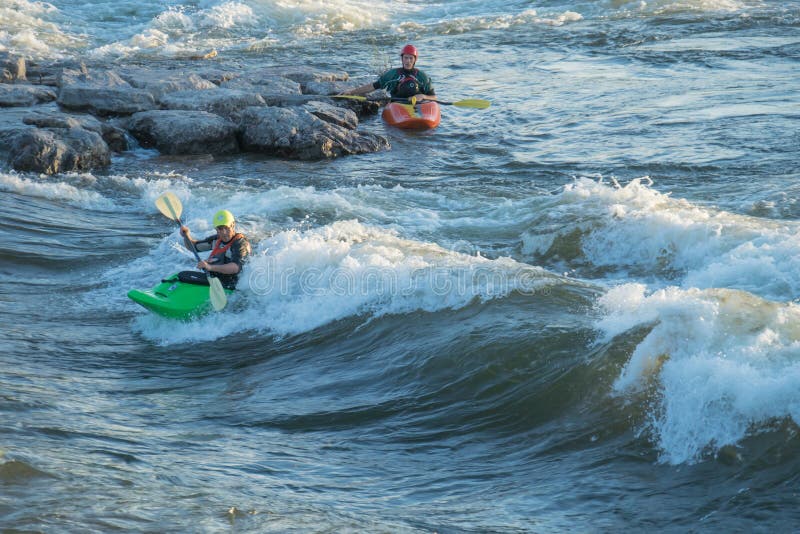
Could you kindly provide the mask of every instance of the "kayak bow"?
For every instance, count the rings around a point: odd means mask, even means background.
[[[144,290],[133,289],[128,292],[128,297],[145,308],[164,317],[188,321],[200,317],[213,309],[209,294],[210,286],[204,283],[181,280],[177,272],[150,289]],[[232,290],[225,289],[225,294],[231,294]]]
[[[432,101],[425,101],[414,105],[397,102],[391,102],[386,105],[383,110],[382,115],[383,120],[388,124],[395,127],[403,129],[432,129],[439,125],[441,119],[439,103]]]

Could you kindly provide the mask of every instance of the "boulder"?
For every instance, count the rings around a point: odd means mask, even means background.
[[[217,85],[193,73],[187,74],[175,72],[167,72],[142,69],[138,72],[121,73],[121,75],[134,87],[148,91],[158,102],[164,95],[178,91],[193,90],[218,90]]]
[[[367,116],[376,114],[380,108],[380,102],[342,98],[336,98],[320,95],[278,95],[274,96],[263,96],[267,106],[282,107],[303,106],[311,102],[324,102],[344,109],[348,109],[352,111],[359,117]]]
[[[320,101],[310,101],[303,106],[303,109],[311,113],[317,117],[325,121],[351,130],[355,130],[359,123],[357,115],[354,111],[328,103]]]
[[[281,66],[283,67],[265,67],[248,73],[248,78],[256,80],[279,77],[287,78],[296,82],[302,85],[311,82],[324,82],[345,81],[349,79],[349,75],[344,72],[321,71],[310,67],[301,66],[289,67]]]
[[[110,165],[110,150],[99,134],[79,128],[57,129],[40,129],[36,128],[22,133],[16,137],[10,151],[9,160],[14,170],[54,174],[61,172],[83,171]]]
[[[358,86],[346,81],[321,81],[323,82],[313,81],[302,84],[302,92],[305,94],[332,95],[340,94],[347,90],[357,87]]]
[[[304,109],[296,107],[283,108],[273,107],[258,108],[252,107],[245,110],[241,119],[241,143],[244,150],[303,160],[331,158],[344,155],[374,152],[389,148],[388,139],[370,133],[362,133],[326,122]]]
[[[5,83],[0,85],[0,107],[31,106],[42,103],[54,101],[57,95],[53,89],[29,84],[9,84]]]
[[[32,84],[43,85],[58,87],[60,78],[62,71],[66,69],[75,70],[80,70],[81,65],[74,60],[64,60],[40,62],[33,60],[27,61],[26,69],[27,81]]]
[[[23,117],[22,123],[40,128],[80,128],[100,134],[103,139],[112,151],[121,152],[128,149],[128,141],[124,130],[89,115],[77,115],[64,113],[57,111],[34,110]]]
[[[5,83],[17,81],[23,81],[27,79],[27,75],[26,58],[7,52],[0,52],[0,82]]]
[[[215,91],[194,90],[180,91],[166,95],[160,99],[162,108],[174,110],[205,111],[236,120],[243,109],[252,106],[262,106],[266,104],[259,94],[231,89],[219,89]]]
[[[219,86],[224,82],[235,78],[240,75],[237,72],[217,66],[202,66],[193,68],[193,72],[202,78],[207,80]]]
[[[239,151],[236,135],[237,127],[234,123],[215,114],[201,111],[166,110],[155,110],[134,114],[127,126],[132,135],[144,146],[157,148],[161,153],[173,155],[198,154],[227,154]]]
[[[21,134],[34,129],[34,127],[24,124],[23,119],[30,111],[25,108],[6,108],[0,114],[0,152],[7,153],[11,148],[17,136]]]
[[[253,78],[241,76],[224,82],[220,86],[221,88],[241,90],[253,93],[258,93],[264,98],[277,95],[298,95],[302,93],[300,84],[290,79],[278,76],[277,77]]]
[[[97,115],[128,115],[138,112],[154,109],[156,105],[153,96],[146,90],[134,88],[113,71],[102,71],[90,73],[84,68],[80,70],[67,69],[62,72],[59,81],[60,88],[58,98],[58,104],[65,108],[77,110],[85,110]]]

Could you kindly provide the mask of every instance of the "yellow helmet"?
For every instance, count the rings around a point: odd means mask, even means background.
[[[214,227],[225,226],[231,226],[235,221],[233,214],[227,210],[220,210],[214,215],[213,219],[213,223]]]

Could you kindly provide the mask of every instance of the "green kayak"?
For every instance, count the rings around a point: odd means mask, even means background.
[[[166,317],[188,321],[199,317],[211,311],[212,307],[209,295],[209,287],[202,273],[184,272],[173,274],[151,289],[147,290],[132,289],[127,294],[130,299],[156,314]],[[225,289],[225,294],[231,294],[233,290]],[[186,276],[199,274],[203,276]]]

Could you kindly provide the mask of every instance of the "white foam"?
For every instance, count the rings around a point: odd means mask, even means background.
[[[635,3],[639,11],[660,15],[687,12],[712,12],[716,11],[729,12],[735,12],[743,9],[748,6],[748,2],[733,0],[648,0]],[[755,2],[749,2],[751,6]]]
[[[46,2],[31,2],[27,0],[9,0],[0,5],[0,50],[5,50],[35,58],[50,57],[60,57],[65,51],[81,45],[85,42],[83,36],[70,34],[64,31],[58,26],[58,22],[63,20],[63,16],[59,10],[51,4]]]
[[[715,32],[704,34],[694,34],[690,37],[676,38],[668,40],[644,43],[638,46],[644,49],[659,51],[684,51],[695,50],[720,52],[731,51],[747,51],[793,45],[796,41],[794,37],[772,36],[757,36],[747,37],[739,35],[735,36]],[[680,99],[685,98],[697,98],[702,95],[676,95],[672,98]]]
[[[800,297],[800,281],[794,273],[800,272],[800,228],[795,222],[781,222],[736,214],[697,205],[682,199],[675,199],[652,188],[649,179],[637,179],[623,186],[582,178],[567,186],[546,208],[548,221],[536,221],[536,231],[528,231],[523,236],[523,251],[528,254],[543,254],[557,241],[577,239],[582,255],[595,266],[619,268],[627,266],[654,273],[684,273],[683,286],[704,288],[723,287],[743,289],[774,300],[787,300]]]
[[[389,19],[391,13],[389,3],[385,2],[356,0],[343,1],[339,0],[328,1],[312,0],[297,0],[277,3],[272,9],[271,14],[277,20],[285,24],[294,23],[296,33],[305,36],[311,36],[346,31],[352,31],[376,27],[385,24]]]
[[[80,188],[63,181],[65,177],[55,179],[48,177],[41,177],[37,179],[28,179],[13,173],[0,173],[0,191],[11,192],[27,196],[41,198],[63,202],[82,207],[97,209],[110,209],[114,207],[114,203],[97,192]],[[84,184],[94,182],[94,176],[86,174],[87,175],[73,175],[73,180]]]
[[[197,23],[198,27],[206,29],[230,29],[236,27],[256,25],[258,22],[251,7],[241,2],[234,2],[228,1],[201,11],[197,17]]]
[[[682,289],[671,287],[648,294],[641,284],[626,284],[608,292],[599,302],[606,315],[599,325],[609,339],[639,325],[651,329],[636,349],[615,384],[616,393],[625,395],[645,391],[655,380],[657,393],[650,407],[648,428],[660,448],[662,461],[672,463],[693,462],[725,445],[735,445],[750,433],[769,425],[775,420],[788,417],[800,424],[800,309],[796,304],[770,302],[741,291],[722,289]]]
[[[417,33],[426,29],[436,34],[457,34],[483,30],[498,29],[506,29],[520,26],[537,25],[560,26],[569,23],[577,22],[583,19],[582,14],[572,11],[566,11],[562,13],[548,16],[540,16],[535,9],[528,9],[518,13],[486,16],[487,15],[447,16],[435,22],[426,24],[418,21],[407,21],[397,25],[396,31],[403,33],[413,32]]]
[[[97,58],[127,56],[140,54],[169,56],[168,57],[201,55],[215,48],[230,45],[238,40],[237,31],[244,31],[259,24],[259,20],[255,15],[252,8],[244,3],[227,1],[219,4],[211,4],[206,8],[191,10],[172,7],[156,15],[145,29],[127,38],[103,44],[89,51],[90,55]]]
[[[174,33],[176,34],[193,32],[198,30],[194,19],[183,11],[172,8],[157,15],[153,21],[153,26],[158,29],[166,33]]]
[[[377,2],[329,1],[303,0],[290,2],[252,1],[203,2],[197,7],[169,7],[141,25],[130,27],[144,28],[132,36],[119,39],[115,34],[110,41],[102,42],[89,53],[97,58],[139,55],[157,55],[176,57],[200,55],[214,49],[239,48],[254,50],[266,48],[279,41],[273,35],[295,34],[302,38],[344,31],[352,31],[384,24],[388,17],[387,3]]]
[[[116,57],[122,57],[140,53],[160,53],[166,55],[176,55],[183,51],[182,47],[170,44],[170,36],[166,33],[154,28],[150,28],[138,34],[134,35],[128,40],[112,43],[100,46],[87,52],[88,55],[95,58]]]
[[[188,324],[151,317],[141,319],[137,324],[143,335],[164,343],[209,340],[244,331],[255,331],[283,336],[308,332],[335,321],[362,315],[367,320],[385,315],[462,308],[477,298],[483,300],[503,297],[514,291],[531,294],[555,282],[556,277],[542,270],[504,258],[490,260],[447,250],[435,244],[401,238],[395,231],[364,225],[351,219],[304,231],[294,230],[282,232],[257,244],[252,257],[246,267],[229,310]],[[154,271],[163,272],[166,266],[186,265],[185,253],[163,242],[153,254],[107,274],[116,285],[138,279],[152,278]],[[174,242],[176,234],[167,241]]]

